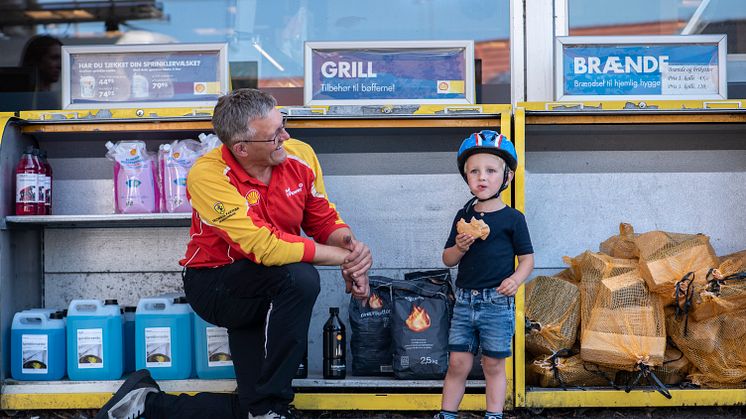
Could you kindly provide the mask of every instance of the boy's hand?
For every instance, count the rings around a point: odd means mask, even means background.
[[[517,292],[520,285],[516,280],[510,277],[502,281],[500,285],[496,290],[501,294],[507,296],[514,296]]]
[[[456,246],[462,253],[466,253],[474,242],[477,239],[469,234],[461,233],[456,236]]]

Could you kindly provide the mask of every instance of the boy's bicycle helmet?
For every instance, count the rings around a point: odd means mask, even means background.
[[[496,155],[505,161],[510,170],[515,171],[517,167],[517,154],[514,146],[508,138],[498,132],[490,130],[484,130],[472,134],[462,142],[457,155],[457,159],[460,173],[465,178],[464,166],[466,161],[471,155],[479,153],[488,153]]]
[[[460,174],[466,181],[465,167],[465,163],[468,158],[474,154],[483,153],[493,154],[504,160],[506,164],[503,176],[504,182],[496,196],[508,187],[508,170],[516,171],[517,165],[517,154],[513,143],[505,136],[495,131],[489,130],[484,130],[472,134],[462,142],[457,155],[457,160]]]

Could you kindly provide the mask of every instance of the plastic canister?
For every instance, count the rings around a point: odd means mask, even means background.
[[[68,377],[72,380],[115,380],[121,378],[123,371],[123,324],[119,306],[116,300],[73,300],[69,305],[67,320],[67,363]]]
[[[136,370],[147,368],[154,379],[185,379],[190,377],[192,370],[192,315],[191,308],[183,298],[176,298],[172,296],[142,297],[137,306],[135,317],[135,358]]]
[[[227,329],[216,326],[206,321],[195,313],[194,316],[194,342],[195,366],[197,377],[204,379],[230,379],[235,378],[235,374],[229,346],[228,334]]]
[[[47,310],[38,309],[20,312],[15,314],[11,328],[11,374],[14,379],[21,380],[36,381],[59,380],[65,376],[65,326],[61,313]]]
[[[135,316],[136,306],[125,306],[123,310],[123,319],[124,323],[123,328],[124,337],[123,340],[124,346],[123,350],[124,358],[124,374],[135,371]]]

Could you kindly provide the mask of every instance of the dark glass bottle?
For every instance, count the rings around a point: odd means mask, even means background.
[[[346,347],[345,327],[338,315],[339,311],[339,307],[329,307],[330,316],[323,328],[323,375],[325,379],[343,379],[346,375],[346,359],[345,355]]]

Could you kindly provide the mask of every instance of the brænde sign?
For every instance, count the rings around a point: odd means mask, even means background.
[[[62,105],[64,109],[108,108],[121,107],[213,107],[219,96],[228,92],[227,44],[165,44],[154,45],[65,46],[62,50],[63,65],[62,78]]]
[[[388,42],[305,42],[305,70],[304,101],[306,105],[381,104],[474,104],[474,50],[473,41],[394,41]]]
[[[555,100],[611,100],[640,99],[673,99],[686,100],[727,99],[726,68],[726,35],[697,35],[689,36],[579,37],[557,37],[555,47]]]

